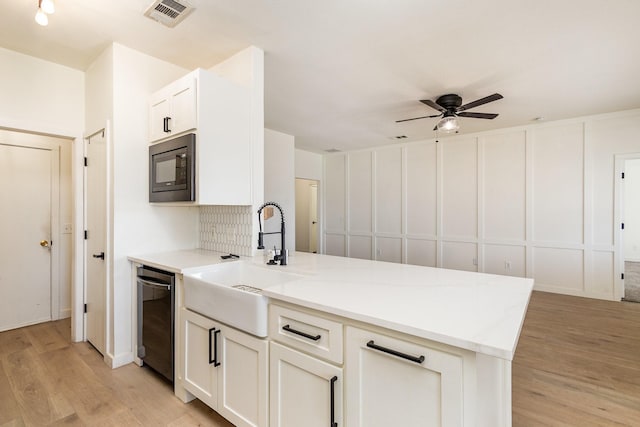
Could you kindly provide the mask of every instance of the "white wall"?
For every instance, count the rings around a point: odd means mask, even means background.
[[[326,223],[323,234],[327,254],[332,254],[535,278],[537,289],[568,294],[609,299],[619,298],[620,281],[619,254],[614,215],[615,154],[640,152],[640,110],[630,111],[468,135],[463,135],[379,148],[325,156],[324,166]]]
[[[84,127],[84,72],[2,48],[0,48],[1,77],[0,82],[0,126],[48,133],[59,136],[76,137],[81,134]]]
[[[624,200],[625,207],[624,218],[625,227],[624,240],[624,257],[626,261],[640,262],[640,159],[634,159],[625,161],[625,179],[624,185],[625,189]]]
[[[295,140],[293,136],[268,129],[264,129],[264,200],[278,203],[282,208],[285,216],[286,234],[286,247],[290,252],[294,252],[296,239],[295,178],[294,168],[295,164],[294,146]],[[280,217],[276,209],[273,217],[263,222],[264,232],[280,231]],[[272,248],[274,244],[280,249],[280,235],[271,235],[264,238],[265,248]]]
[[[60,224],[74,224],[73,188],[72,183],[72,153],[77,145],[72,139],[81,137],[84,126],[84,73],[80,71],[2,48],[0,48],[0,74],[0,128],[16,130],[64,137],[59,141],[60,149]],[[62,234],[56,239],[59,243],[59,312],[54,315],[67,318],[71,312],[71,298],[73,274],[73,250],[74,242],[72,234]]]

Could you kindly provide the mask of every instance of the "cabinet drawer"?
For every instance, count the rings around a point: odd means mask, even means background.
[[[330,320],[307,313],[271,304],[269,308],[269,335],[271,339],[326,360],[341,364],[343,359],[343,327],[341,323]]]

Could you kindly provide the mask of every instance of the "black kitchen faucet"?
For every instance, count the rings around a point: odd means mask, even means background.
[[[280,254],[275,254],[273,259],[268,262],[269,265],[275,265],[278,260],[282,266],[287,265],[288,258],[288,254],[285,248],[285,221],[283,211],[279,204],[272,202],[266,202],[257,210],[258,216],[259,228],[257,249],[264,249],[263,236],[267,234],[281,234],[281,247]],[[263,209],[268,206],[274,206],[279,210],[281,218],[281,230],[278,232],[263,232],[262,229],[261,214]]]

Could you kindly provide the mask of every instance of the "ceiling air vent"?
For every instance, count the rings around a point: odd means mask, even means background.
[[[148,7],[144,14],[146,16],[157,21],[162,24],[168,27],[174,27],[186,17],[194,8],[185,0],[156,0]]]

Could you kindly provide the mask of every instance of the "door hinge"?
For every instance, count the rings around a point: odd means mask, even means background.
[[[624,273],[621,273],[621,279],[624,280]]]
[[[87,305],[85,302],[84,307],[84,313],[87,313]]]
[[[621,174],[621,178],[624,179],[625,179],[625,174],[623,171]]]
[[[84,240],[87,240],[88,238],[88,230],[84,230]]]
[[[84,157],[84,166],[87,167],[88,165],[88,158],[86,157]]]

